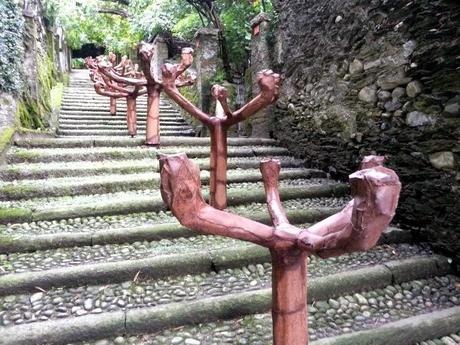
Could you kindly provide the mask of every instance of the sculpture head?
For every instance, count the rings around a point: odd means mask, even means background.
[[[152,44],[144,42],[141,42],[138,47],[138,55],[139,59],[145,62],[150,62],[153,56],[155,46]]]
[[[108,56],[108,60],[112,65],[115,64],[116,60],[116,56],[113,52],[109,52]]]
[[[188,67],[192,65],[193,61],[193,55],[194,51],[192,48],[188,47],[184,48],[183,48],[181,52],[181,64],[182,64]]]
[[[205,202],[201,193],[201,188],[200,171],[197,165],[187,158],[186,154],[182,153],[174,155],[160,155],[161,189],[161,194],[164,201],[178,218],[183,214],[189,214],[199,206],[202,207]]]
[[[257,73],[256,79],[259,86],[262,97],[266,97],[271,103],[277,100],[279,96],[279,92],[281,84],[281,78],[279,74],[275,73],[272,70],[266,69]]]
[[[228,91],[225,87],[216,84],[216,85],[213,86],[211,90],[212,97],[220,102],[228,101],[227,100],[229,96]]]

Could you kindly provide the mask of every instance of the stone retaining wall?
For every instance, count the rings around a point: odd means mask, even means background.
[[[286,78],[281,99],[278,103],[272,130],[275,136],[295,153],[310,160],[308,166],[324,169],[335,177],[344,178],[357,167],[361,157],[366,154],[382,154],[388,157],[388,165],[398,171],[404,185],[396,221],[413,229],[418,238],[429,240],[437,247],[447,251],[460,262],[460,194],[458,182],[460,178],[460,37],[459,33],[460,7],[457,1],[335,0],[292,0],[277,2],[281,32],[283,69]]]

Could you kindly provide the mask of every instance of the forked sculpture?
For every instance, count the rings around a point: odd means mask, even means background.
[[[145,87],[147,91],[147,112],[146,135],[146,144],[156,146],[160,144],[160,124],[159,119],[160,95],[162,88],[161,81],[158,80],[158,76],[155,76],[155,71],[152,65],[152,59],[154,55],[155,45],[143,42],[138,46],[138,55],[143,72],[143,77],[141,78],[131,76],[125,76],[109,68],[103,64],[98,64],[102,73],[116,82],[135,87]],[[193,77],[188,79],[177,82],[177,87],[188,86],[194,83]]]
[[[137,133],[137,112],[136,101],[138,97],[147,93],[146,89],[139,86],[132,86],[119,83],[113,80],[105,71],[110,70],[114,71],[118,70],[122,73],[141,77],[134,68],[130,60],[125,57],[122,58],[122,62],[117,67],[112,67],[112,63],[110,63],[111,57],[109,53],[108,62],[103,59],[94,60],[89,57],[84,61],[90,70],[90,77],[93,82],[96,93],[110,97],[111,101],[111,110],[112,112],[112,100],[116,100],[117,98],[125,98],[127,103],[127,113],[126,117],[127,121],[128,132],[133,138]]]
[[[215,84],[212,89],[212,95],[216,102],[216,112],[215,116],[208,115],[184,97],[177,88],[178,82],[182,74],[193,62],[193,50],[190,48],[185,48],[182,52],[182,59],[181,63],[176,65],[166,64],[162,67],[162,86],[165,93],[181,107],[192,116],[197,119],[209,128],[211,140],[210,168],[210,204],[216,208],[221,210],[227,208],[227,134],[229,127],[243,121],[275,101],[278,97],[280,84],[280,76],[274,73],[270,70],[264,70],[258,73],[257,80],[260,90],[260,94],[237,111],[231,111],[228,102],[228,91],[223,87]]]
[[[393,218],[398,202],[401,185],[398,177],[394,171],[383,166],[383,157],[375,156],[364,157],[360,170],[349,176],[353,198],[342,211],[306,229],[301,229],[290,225],[280,201],[278,186],[280,163],[274,159],[261,162],[260,168],[263,177],[268,208],[274,227],[268,226],[231,213],[219,210],[206,204],[201,193],[200,168],[183,154],[169,156],[164,156],[160,158],[161,176],[161,192],[164,201],[182,225],[198,232],[229,237],[252,242],[270,249],[273,269],[272,282],[272,308],[274,345],[308,345],[307,302],[307,270],[306,263],[307,255],[312,254],[324,257],[338,256],[345,253],[368,250],[376,244],[381,234]]]

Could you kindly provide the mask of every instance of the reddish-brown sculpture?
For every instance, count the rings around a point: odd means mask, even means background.
[[[163,199],[183,226],[202,233],[225,236],[252,242],[270,249],[273,269],[272,288],[272,309],[274,345],[308,345],[307,300],[307,274],[306,261],[307,255],[312,254],[322,257],[338,256],[345,253],[368,250],[376,244],[382,232],[389,224],[395,213],[401,187],[398,177],[393,170],[383,167],[383,157],[367,156],[362,163],[361,169],[350,176],[350,181],[353,200],[340,212],[306,229],[301,229],[290,225],[280,201],[278,186],[280,163],[274,159],[261,162],[261,167],[269,213],[273,221],[272,227],[248,219],[234,214],[216,209],[205,203],[201,193],[201,185],[199,168],[183,154],[160,157],[161,175],[161,191]]]
[[[164,92],[182,108],[209,128],[211,140],[210,168],[210,204],[217,209],[225,209],[227,205],[227,136],[228,128],[233,125],[245,120],[263,108],[274,102],[278,98],[280,82],[280,76],[274,73],[270,70],[265,70],[258,73],[257,78],[260,89],[260,94],[247,104],[237,111],[231,111],[228,102],[228,91],[223,87],[215,84],[212,89],[212,95],[216,102],[216,112],[215,116],[208,115],[185,98],[179,91],[177,86],[182,84],[180,78],[185,70],[192,64],[193,58],[193,49],[187,48],[182,51],[182,59],[181,63],[177,65],[165,64],[162,68],[162,85]]]
[[[137,133],[137,118],[136,101],[138,97],[147,93],[147,89],[144,87],[136,85],[127,85],[116,81],[113,77],[118,66],[116,68],[112,68],[110,64],[109,64],[102,61],[98,63],[98,71],[108,83],[113,90],[115,90],[120,97],[125,97],[127,102],[127,118],[128,132],[133,138]],[[132,76],[132,78],[142,80],[143,76],[141,72],[136,71],[130,60],[124,57],[123,63],[119,65],[119,69],[120,73]]]

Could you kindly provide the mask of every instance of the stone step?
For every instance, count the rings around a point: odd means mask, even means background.
[[[80,103],[73,105],[62,105],[61,111],[65,112],[70,111],[93,112],[99,112],[104,111],[106,107],[102,105],[94,105],[90,104],[86,105]],[[172,112],[179,113],[179,111],[173,108],[169,107],[160,107],[160,112]],[[138,112],[146,112],[148,106],[140,104],[136,107]],[[120,103],[117,107],[117,112],[126,112],[126,105]],[[109,106],[107,104],[107,111],[109,110]]]
[[[39,163],[22,163],[5,166],[0,166],[0,177],[4,181],[9,181],[29,179],[44,179],[62,177],[97,176],[108,174],[129,174],[151,172],[159,172],[159,165],[157,159],[150,159],[146,159],[113,161],[109,160],[89,162],[85,161],[61,162]],[[250,169],[258,169],[260,164],[258,160],[251,158],[235,157],[228,159],[228,169],[237,169],[241,170]],[[299,168],[305,165],[303,161],[294,159],[290,157],[280,157],[274,156],[274,158],[279,160],[283,169]],[[328,176],[322,171],[314,169],[308,169],[310,178],[324,178]],[[209,170],[209,158],[193,159],[199,165],[201,170]]]
[[[84,119],[59,119],[59,126],[67,125],[65,126],[100,126],[104,125],[117,126],[122,126],[122,125],[126,126],[126,119],[121,119],[117,118],[115,119],[111,118],[110,120],[98,119],[90,119],[92,120]],[[180,118],[174,119],[171,118],[167,119],[161,119],[161,125],[182,125],[187,124],[185,120]],[[137,119],[138,126],[146,123],[146,118]]]
[[[99,136],[129,136],[128,131],[122,130],[58,130],[58,133],[63,136],[92,136],[90,135]],[[193,129],[185,130],[160,130],[160,134],[163,136],[195,136],[195,133]],[[141,130],[137,130],[137,136],[145,136],[145,131]]]
[[[13,200],[55,196],[70,196],[86,194],[99,194],[117,192],[132,190],[140,190],[152,188],[159,188],[160,184],[160,174],[157,172],[145,172],[147,173],[127,174],[112,174],[100,176],[78,177],[67,177],[48,179],[44,185],[43,180],[23,180],[19,182],[0,182],[0,200]],[[262,176],[258,169],[244,171],[236,170],[228,170],[228,183],[233,183],[256,182],[262,181]],[[306,169],[295,169],[291,170],[284,169],[280,175],[280,180],[295,179],[310,179],[310,172]],[[209,182],[209,171],[201,171],[201,178],[202,184],[207,185]],[[331,183],[331,181],[323,179],[310,180],[311,185],[321,185]]]
[[[426,340],[416,344],[417,345],[456,345],[460,344],[460,332],[455,333],[457,334],[452,333],[444,336],[442,338]]]
[[[125,120],[125,123],[115,124],[104,124],[100,125],[88,124],[83,122],[79,124],[59,124],[58,131],[74,131],[72,130],[85,131],[123,131],[127,128],[127,124]],[[175,124],[167,123],[160,123],[160,131],[166,131],[164,132],[173,131],[188,131],[192,128],[184,122]],[[137,127],[138,131],[145,131],[146,124],[144,122],[140,123],[137,123]]]
[[[145,139],[120,138],[116,138],[108,136],[104,137],[100,137],[88,136],[90,137],[68,138],[56,138],[52,137],[42,138],[15,138],[14,145],[19,147],[36,148],[61,148],[98,147],[124,147],[141,146]],[[210,145],[210,137],[167,137],[162,139],[161,144],[162,147],[177,146],[201,146]],[[274,139],[257,138],[248,138],[240,137],[234,138],[231,137],[227,139],[227,146],[274,146],[278,144]]]
[[[61,130],[82,130],[80,131],[89,130],[124,130],[127,126],[127,122],[125,119],[124,123],[106,123],[98,124],[88,123],[81,121],[78,123],[73,123],[69,124],[60,122],[58,128]],[[182,130],[186,131],[193,128],[184,121],[178,122],[177,119],[174,123],[168,122],[169,123],[161,122],[160,125],[160,129],[165,131],[176,130]],[[137,128],[145,130],[146,126],[146,121],[137,121]]]
[[[9,164],[18,163],[62,162],[79,161],[92,161],[134,159],[157,158],[159,154],[173,154],[185,152],[191,158],[202,158],[209,157],[209,147],[203,146],[172,146],[159,149],[152,147],[102,147],[80,148],[37,148],[29,149],[13,147],[7,152],[6,159]],[[228,147],[228,157],[256,157],[260,161],[262,157],[281,156],[288,156],[288,149],[272,146],[238,146],[238,147]]]
[[[74,289],[54,289],[21,295],[7,296],[8,306],[14,310],[3,313],[3,340],[15,344],[34,344],[41,343],[54,344],[130,334],[134,335],[146,332],[162,332],[155,335],[160,344],[170,344],[178,332],[184,331],[209,336],[205,330],[212,331],[230,323],[221,319],[257,317],[262,321],[256,329],[262,326],[265,337],[270,334],[270,317],[264,313],[270,309],[269,266],[259,265],[236,269],[219,269],[214,273],[164,279],[139,275],[134,279],[117,284],[78,287]],[[310,323],[315,332],[312,336],[318,338],[330,331],[330,325],[344,318],[343,323],[335,329],[335,333],[346,333],[348,324],[356,330],[363,330],[434,311],[460,316],[460,311],[451,300],[459,298],[459,292],[454,288],[459,279],[446,274],[443,259],[418,257],[413,259],[390,261],[354,269],[336,270],[337,264],[324,261],[317,265],[311,261],[313,276],[309,283]],[[192,323],[201,323],[199,332],[193,332],[194,327],[169,331],[167,329]],[[247,327],[233,319],[234,324],[245,332],[253,330],[248,323]],[[436,292],[443,289],[444,300],[436,299]],[[371,292],[362,289],[361,281],[366,281]],[[419,261],[429,266],[428,270],[420,266]],[[217,321],[213,324],[206,324],[210,321]]]
[[[42,198],[26,200],[11,201],[0,201],[0,224],[37,221],[44,220],[56,220],[80,217],[125,214],[141,212],[156,212],[167,210],[158,189],[101,194]],[[311,203],[307,207],[342,207],[347,201],[348,186],[343,184],[317,185],[312,185],[302,182],[296,186],[284,180],[280,192],[282,200],[303,199],[311,198]],[[230,206],[241,205],[249,203],[261,203],[265,201],[265,195],[262,183],[242,183],[228,185],[228,201]],[[205,185],[202,193],[207,199],[208,191]]]
[[[197,234],[180,225],[170,211],[157,211],[159,212],[138,213],[122,215],[90,216],[57,220],[16,223],[10,223],[6,225],[0,225],[0,254],[5,254],[19,252],[30,252],[41,250],[82,246],[129,243],[194,236]],[[287,215],[291,223],[304,227],[308,227],[308,223],[315,223],[340,211],[340,207],[332,205],[334,207],[325,207],[316,201],[301,199],[297,199],[283,202]],[[266,205],[259,203],[250,203],[245,205],[229,206],[229,211],[262,223],[270,225],[271,221]],[[396,228],[390,226],[382,237],[382,243],[409,243],[413,241],[410,232]]]
[[[97,119],[108,120],[110,119],[119,120],[126,117],[126,111],[119,111],[114,115],[110,114],[108,109],[106,110],[93,111],[79,110],[62,110],[60,114],[60,119]],[[162,110],[160,113],[160,120],[165,119],[183,119],[182,114],[174,110]],[[136,112],[139,118],[146,117],[146,110]]]

